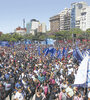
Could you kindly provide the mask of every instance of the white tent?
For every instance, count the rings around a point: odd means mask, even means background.
[[[86,85],[86,83],[88,83],[88,87],[90,87],[90,56],[88,55],[86,55],[86,56],[81,63],[77,72],[77,75],[75,77],[74,85]]]

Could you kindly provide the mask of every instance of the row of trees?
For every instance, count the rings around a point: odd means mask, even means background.
[[[6,33],[8,34],[2,34],[0,37],[0,41],[10,41],[8,42],[15,41],[15,42],[18,41],[22,41],[26,39],[33,40],[40,40],[38,41],[45,40],[47,38],[51,38],[61,40],[65,39],[68,40],[72,39],[72,34],[76,34],[76,38],[81,39],[89,39],[90,41],[90,29],[88,29],[85,31],[83,31],[79,29],[75,28],[76,29],[72,29],[68,31],[61,31],[53,33],[49,32],[45,33],[38,33],[34,35],[30,34],[27,34],[23,35],[23,36],[17,33],[12,34]]]

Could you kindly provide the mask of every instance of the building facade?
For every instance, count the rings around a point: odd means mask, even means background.
[[[52,17],[51,17],[49,21],[50,21],[50,28],[51,32],[55,32],[65,30],[69,30],[73,28],[78,28],[84,31],[86,31],[89,27],[90,29],[90,6],[88,6],[86,2],[78,2],[76,3],[77,2],[71,4],[71,8],[70,9],[66,8],[57,15]]]
[[[70,9],[66,8],[61,12],[60,13],[60,31],[65,30],[70,30]]]
[[[61,31],[60,30],[60,14],[57,15],[52,17],[51,17],[49,21],[50,21],[50,28],[51,32]]]
[[[88,6],[86,3],[87,2],[79,2],[77,3],[72,3],[71,6],[71,22],[70,20],[71,24],[70,26],[72,27],[70,28],[80,28],[80,27],[81,13],[82,9]]]
[[[17,27],[14,32],[20,34],[21,35],[25,35],[26,33],[26,28]]]
[[[39,20],[33,19],[31,21],[31,30],[35,30],[38,29],[39,23],[41,22],[37,21]]]
[[[81,10],[81,14],[80,25],[80,29],[83,29],[81,30],[86,31],[89,27],[90,29],[90,6],[88,6],[86,7]]]
[[[70,30],[70,9],[66,8],[57,15],[50,18],[50,30],[53,32],[65,30]]]
[[[46,33],[46,24],[45,23],[41,23],[40,25],[39,23],[38,30],[37,31],[42,33]]]
[[[36,32],[40,32],[45,33],[46,31],[46,24],[45,23],[41,23],[37,20],[36,19],[32,19],[29,24],[28,22],[26,26],[27,32],[28,33],[32,33],[30,34],[35,35]]]
[[[29,34],[31,29],[31,23],[30,22],[26,24],[26,33]]]

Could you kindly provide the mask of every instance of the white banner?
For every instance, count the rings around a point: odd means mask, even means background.
[[[81,63],[77,72],[77,75],[75,76],[75,80],[74,84],[76,85],[80,85],[86,83],[87,79],[87,68],[89,56],[87,55],[83,60]]]
[[[87,69],[88,67],[87,74],[87,84],[89,88],[90,86],[90,59],[89,57],[88,63],[87,67],[88,65]]]

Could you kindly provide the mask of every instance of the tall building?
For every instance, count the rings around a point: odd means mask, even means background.
[[[46,24],[44,23],[42,23],[42,33],[45,33],[47,29],[46,28]]]
[[[90,29],[90,6],[88,6],[86,7],[81,10],[81,14],[80,25],[80,29],[83,29],[81,30],[86,31],[89,27]]]
[[[57,15],[56,15],[52,17],[51,16],[49,22],[50,20],[50,30],[53,32],[60,31],[60,14],[59,14]]]
[[[35,30],[38,29],[39,23],[41,22],[37,21],[39,20],[33,19],[31,21],[31,30]]]
[[[28,22],[26,26],[27,32],[28,33],[32,33],[33,35],[37,32],[40,32],[45,33],[46,31],[46,24],[45,23],[41,23],[37,20],[36,19],[32,19],[29,24]]]
[[[70,30],[70,9],[66,8],[64,10],[60,12],[60,31],[63,30]]]
[[[72,3],[71,6],[71,26],[70,24],[71,28],[80,28],[80,24],[81,12],[83,8],[87,7],[87,6],[86,2],[80,2],[76,3]]]
[[[26,24],[26,33],[29,34],[31,29],[31,23],[30,22]]]
[[[57,15],[50,18],[50,30],[53,32],[64,30],[70,30],[70,9],[66,8]]]
[[[36,19],[32,19],[29,23],[26,24],[26,27],[27,33],[32,33],[34,35],[36,32],[38,28],[40,22],[37,20]]]
[[[42,24],[39,24],[38,28],[38,32],[40,32],[45,33],[46,31],[46,24],[44,23],[40,23]]]

